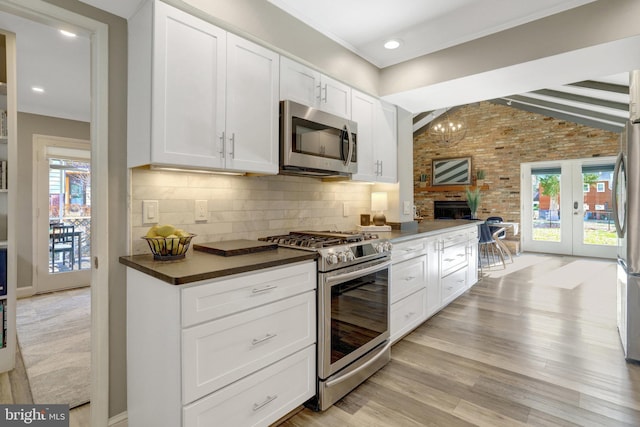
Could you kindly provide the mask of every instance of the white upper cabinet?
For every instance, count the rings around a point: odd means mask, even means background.
[[[280,100],[290,100],[346,118],[351,118],[351,88],[347,85],[322,74],[304,65],[285,57],[281,57],[280,72]]]
[[[232,34],[227,34],[226,147],[225,152],[227,169],[277,174],[278,170],[279,152],[279,55],[267,49]]]
[[[280,57],[280,100],[291,100],[295,102],[315,108],[319,108],[320,102],[320,73],[286,57]]]
[[[129,96],[128,119],[128,159],[129,167],[151,164],[195,168],[225,169],[243,172],[278,173],[278,81],[279,55],[233,35],[207,22],[159,1],[149,1],[129,20]]]
[[[398,140],[397,137],[397,110],[395,106],[379,99],[375,113],[374,132],[374,153],[376,161],[378,161],[378,182],[394,183],[398,181],[397,149]]]
[[[352,90],[352,120],[357,123],[357,158],[358,170],[357,174],[352,175],[352,180],[376,182],[377,178],[377,165],[374,159],[374,129],[376,105],[377,101],[376,99],[360,92]]]
[[[352,120],[358,124],[357,149],[358,173],[353,175],[352,179],[358,181],[381,182],[393,183],[397,182],[397,124],[396,107],[353,89],[352,94]]]

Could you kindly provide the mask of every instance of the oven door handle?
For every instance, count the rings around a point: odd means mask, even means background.
[[[375,272],[385,269],[391,265],[391,261],[386,261],[377,265],[359,270],[330,277],[326,278],[326,284],[330,286],[334,284],[343,282],[366,275]]]
[[[391,346],[391,341],[389,341],[384,347],[379,350],[379,354],[374,357],[356,369],[344,375],[332,380],[326,382],[325,385],[327,388],[344,381],[354,376],[371,365],[377,362],[380,357],[382,357]]]

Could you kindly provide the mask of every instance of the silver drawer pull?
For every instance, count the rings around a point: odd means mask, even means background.
[[[456,256],[458,257],[465,257],[466,255],[466,253],[462,254],[464,253],[461,253]]]
[[[404,316],[406,317],[404,318],[408,319],[414,316],[415,314],[415,312],[410,312]]]
[[[278,335],[276,334],[268,334],[261,338],[254,338],[252,341],[252,345],[256,345],[271,339],[276,337]]]
[[[403,250],[406,252],[411,252],[419,250],[421,250],[421,247],[418,247],[414,248],[409,248]]]
[[[406,281],[410,281],[416,279],[416,277],[414,276],[409,276],[404,279]]]
[[[447,258],[443,260],[446,262],[451,262],[456,260],[453,258]]]
[[[262,288],[256,288],[252,289],[252,292],[253,294],[260,293],[272,290],[278,287],[276,286],[278,285],[269,285]]]
[[[265,400],[263,402],[259,403],[254,403],[252,410],[255,411],[256,411],[265,406],[274,400],[279,396],[275,395],[272,395],[274,396],[267,396]]]
[[[456,281],[459,283],[465,283],[465,280],[463,279],[461,280]]]

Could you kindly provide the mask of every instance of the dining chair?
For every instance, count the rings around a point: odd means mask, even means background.
[[[503,268],[506,268],[503,250],[498,243],[495,235],[501,231],[504,231],[504,227],[492,233],[488,223],[486,222],[482,222],[478,224],[479,231],[478,254],[479,259],[478,261],[481,273],[485,265],[488,268],[492,266],[502,264]]]
[[[501,223],[504,221],[502,217],[498,216],[491,216],[486,219],[486,222],[490,224],[495,223]],[[501,239],[505,239],[506,237],[506,230],[503,230],[501,234],[500,232],[499,238]],[[494,227],[490,225],[490,230],[491,228],[492,232],[496,230],[496,229],[500,227]]]
[[[69,265],[72,271],[74,268],[74,264],[75,244],[74,237],[75,227],[72,225],[54,225],[51,229],[50,245],[51,257],[51,271],[54,272],[55,260],[55,253],[62,253],[62,266]],[[69,261],[65,263],[65,257],[67,253],[69,256]]]

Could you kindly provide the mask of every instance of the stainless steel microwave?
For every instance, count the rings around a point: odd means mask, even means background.
[[[326,176],[349,176],[357,171],[357,124],[350,120],[291,101],[286,100],[280,102],[280,173],[321,177]]]

